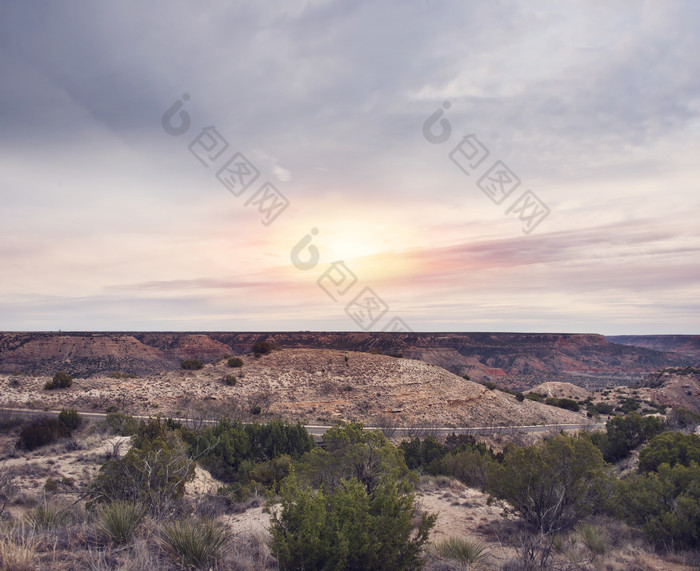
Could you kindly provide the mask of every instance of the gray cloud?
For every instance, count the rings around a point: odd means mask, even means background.
[[[215,125],[236,150],[244,152],[270,180],[278,181],[293,200],[293,222],[306,226],[311,215],[330,226],[344,213],[342,203],[385,205],[389,225],[397,212],[415,212],[414,223],[428,231],[460,220],[482,234],[475,244],[417,244],[412,260],[442,268],[435,274],[411,276],[411,288],[440,285],[465,296],[471,291],[457,279],[465,263],[480,267],[479,286],[509,292],[503,275],[534,291],[543,282],[566,294],[644,289],[651,305],[658,294],[658,323],[668,310],[662,291],[698,288],[697,232],[688,223],[697,219],[697,175],[691,157],[698,152],[697,129],[700,107],[700,7],[689,1],[607,3],[601,2],[402,2],[289,1],[283,4],[212,2],[202,5],[176,0],[167,2],[88,4],[69,1],[41,8],[15,1],[0,5],[0,137],[1,261],[23,260],[21,281],[10,271],[1,291],[12,305],[28,280],[25,267],[40,267],[48,254],[79,243],[86,259],[105,258],[93,267],[103,295],[64,301],[73,311],[80,306],[107,321],[121,318],[106,305],[124,307],[137,325],[142,304],[153,303],[144,324],[175,311],[176,302],[160,304],[143,292],[195,293],[202,298],[181,297],[182,313],[214,317],[221,309],[219,297],[204,297],[201,291],[243,288],[270,296],[276,285],[262,272],[223,276],[220,268],[179,271],[173,263],[167,276],[128,273],[102,290],[110,266],[121,262],[120,242],[142,267],[161,252],[159,240],[194,242],[199,235],[230,232],[223,223],[229,216],[231,242],[268,257],[270,246],[241,221],[249,213],[217,184],[211,171],[199,166],[185,148],[201,127]],[[505,160],[531,189],[545,188],[545,202],[559,208],[538,235],[509,240],[499,207],[484,215],[490,204],[445,158],[459,135],[476,132],[495,158]],[[421,124],[445,99],[451,102],[452,141],[440,147],[422,140]],[[172,139],[160,127],[161,113],[186,90],[193,127],[185,137]],[[52,295],[52,280],[39,269],[35,280],[43,311],[65,304]],[[21,303],[4,317],[11,323],[41,323],[36,309]],[[423,219],[430,203],[466,208],[449,220]],[[318,198],[339,195],[339,212],[318,213]],[[423,324],[443,323],[427,304],[416,314]],[[682,299],[677,307],[695,317],[697,309]],[[664,186],[669,180],[685,181],[671,192]],[[297,284],[287,280],[284,291],[297,291]],[[143,248],[134,248],[135,236],[143,237]],[[116,251],[97,252],[106,243]]]

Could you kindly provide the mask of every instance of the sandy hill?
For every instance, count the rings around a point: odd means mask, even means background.
[[[204,417],[247,413],[256,406],[260,406],[263,418],[267,415],[278,415],[311,423],[338,420],[360,420],[366,423],[387,422],[402,424],[452,424],[460,426],[553,424],[586,422],[583,415],[530,401],[518,402],[512,395],[468,381],[437,366],[415,360],[347,351],[304,349],[283,349],[258,358],[246,354],[242,368],[228,368],[223,360],[198,371],[172,371],[132,379],[97,376],[86,379],[76,379],[70,389],[46,391],[42,388],[48,377],[4,376],[0,382],[0,403],[4,406],[74,407],[80,410],[104,410],[111,405],[133,413],[172,415],[196,413]],[[223,383],[224,375],[237,376],[235,387]]]
[[[579,400],[584,400],[592,396],[592,393],[580,387],[570,383],[562,382],[545,382],[532,388],[531,391],[548,396],[546,397],[565,398]]]

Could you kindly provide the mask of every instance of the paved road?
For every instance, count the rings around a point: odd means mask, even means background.
[[[531,432],[566,431],[586,429],[593,430],[606,428],[604,423],[590,423],[577,424],[561,424],[518,426],[507,427],[499,426],[459,427],[436,427],[432,426],[418,427],[378,427],[366,426],[365,430],[382,430],[386,433],[395,436],[415,436],[461,434],[473,435],[510,434],[520,432]],[[48,410],[20,409],[0,408],[0,415],[13,417],[30,418],[57,416],[60,411]],[[173,420],[189,425],[206,426],[212,426],[217,424],[218,420],[205,419],[173,418]],[[333,425],[304,425],[308,432],[312,435],[318,437],[322,436]],[[107,413],[79,412],[83,418],[93,420],[105,420]],[[146,420],[150,416],[136,415],[133,418]]]

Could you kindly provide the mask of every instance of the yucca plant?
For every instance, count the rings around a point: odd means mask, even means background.
[[[204,567],[221,556],[229,538],[228,530],[222,525],[212,520],[198,520],[190,519],[177,521],[164,527],[162,533],[162,540],[169,551],[175,555],[186,567],[198,569]]]
[[[62,508],[55,504],[51,503],[46,503],[31,510],[25,514],[25,522],[37,530],[47,530],[63,526],[70,522],[71,518],[71,514],[66,509]]]
[[[581,537],[584,543],[594,554],[599,555],[604,554],[608,548],[608,542],[604,533],[597,527],[588,523],[584,523],[577,526],[576,531]]]
[[[97,530],[116,543],[124,544],[129,541],[140,524],[143,517],[144,512],[142,508],[132,503],[121,501],[117,501],[110,504],[103,506],[98,509],[97,520]]]
[[[478,563],[483,560],[487,553],[485,545],[477,541],[473,541],[465,538],[452,537],[439,542],[435,546],[437,553],[444,557],[454,560],[466,566]]]

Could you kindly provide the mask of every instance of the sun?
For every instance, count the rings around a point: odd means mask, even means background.
[[[323,252],[324,258],[333,259],[351,260],[370,256],[378,254],[386,250],[386,245],[379,239],[370,232],[363,232],[361,228],[352,230],[335,227],[327,230],[321,235],[319,235],[319,244]]]

